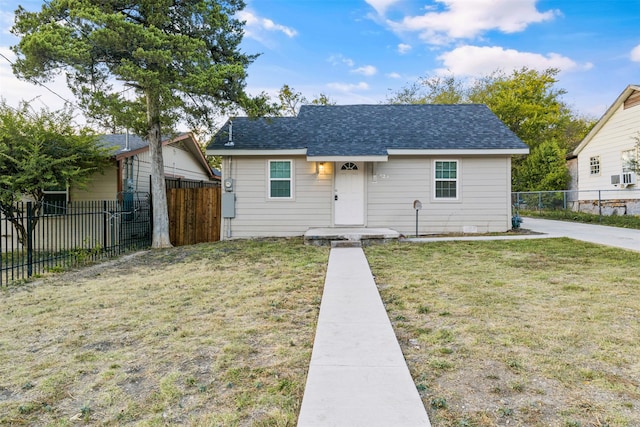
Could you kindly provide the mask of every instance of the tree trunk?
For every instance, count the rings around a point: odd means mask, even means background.
[[[161,131],[160,120],[159,96],[157,92],[152,89],[147,89],[146,93],[147,105],[148,140],[150,149],[151,167],[151,189],[153,218],[152,245],[153,248],[163,248],[172,247],[169,234],[169,223],[163,160]]]

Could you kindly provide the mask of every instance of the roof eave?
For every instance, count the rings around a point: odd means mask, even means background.
[[[286,155],[307,155],[307,148],[297,149],[250,149],[218,148],[216,149],[207,149],[206,151],[207,155],[220,156],[263,156]]]
[[[636,85],[628,85],[622,92],[614,102],[606,111],[578,146],[574,149],[573,154],[574,156],[578,156],[579,154],[590,141],[599,131],[630,95],[635,91],[640,91],[640,86]]]
[[[388,155],[312,155],[307,157],[307,161],[326,162],[354,161],[369,162],[384,162],[388,161]]]
[[[501,148],[499,149],[388,149],[388,154],[390,155],[521,155],[529,153],[529,148]]]

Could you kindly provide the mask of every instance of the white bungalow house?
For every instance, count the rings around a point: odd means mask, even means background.
[[[391,228],[403,234],[415,234],[417,201],[420,205],[419,234],[465,232],[502,232],[511,228],[511,156],[528,153],[528,147],[485,106],[469,105],[375,105],[303,106],[297,117],[286,117],[253,119],[242,117],[229,120],[214,137],[205,152],[222,157],[223,201],[222,239],[268,236],[302,236],[309,228],[346,227]]]
[[[574,167],[572,190],[577,190],[577,205],[574,209],[593,212],[600,211],[605,214],[640,214],[640,183],[637,176],[638,152],[640,141],[640,85],[628,85],[573,152],[574,162],[578,163]]]

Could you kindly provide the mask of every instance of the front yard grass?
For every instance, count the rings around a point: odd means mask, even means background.
[[[94,425],[295,426],[304,389],[326,269],[328,249],[303,246],[301,239],[224,242],[137,253],[110,262],[44,278],[35,282],[0,290],[0,425]]]
[[[434,427],[491,426],[552,426],[569,427],[640,426],[640,254],[566,239],[542,239],[521,241],[472,242],[443,242],[423,244],[400,243],[366,248],[367,257],[414,379]]]
[[[301,239],[223,242],[137,253],[119,259],[0,290],[0,425],[89,425],[295,426],[304,389],[328,257],[328,248],[303,246]],[[640,254],[564,239],[543,239],[525,241],[406,243],[371,246],[365,250],[408,364],[434,427],[537,426],[580,427],[640,426]]]

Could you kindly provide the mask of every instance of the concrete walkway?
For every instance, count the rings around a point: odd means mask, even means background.
[[[428,416],[409,371],[376,286],[364,253],[361,248],[334,248],[331,249],[311,361],[298,423],[299,427],[319,426],[370,427],[417,427],[430,426]]]
[[[640,251],[640,230],[629,229],[591,224],[533,218],[525,217],[522,227],[535,232],[543,233],[549,237],[567,237],[578,240],[636,251]]]
[[[331,248],[311,361],[298,422],[299,427],[323,426],[368,427],[430,427],[429,419],[408,369],[362,248]],[[565,237],[593,243],[622,248],[640,252],[640,230],[532,218],[526,217],[521,227],[543,234],[503,236],[470,236],[464,237],[404,239],[408,241],[522,239]]]

